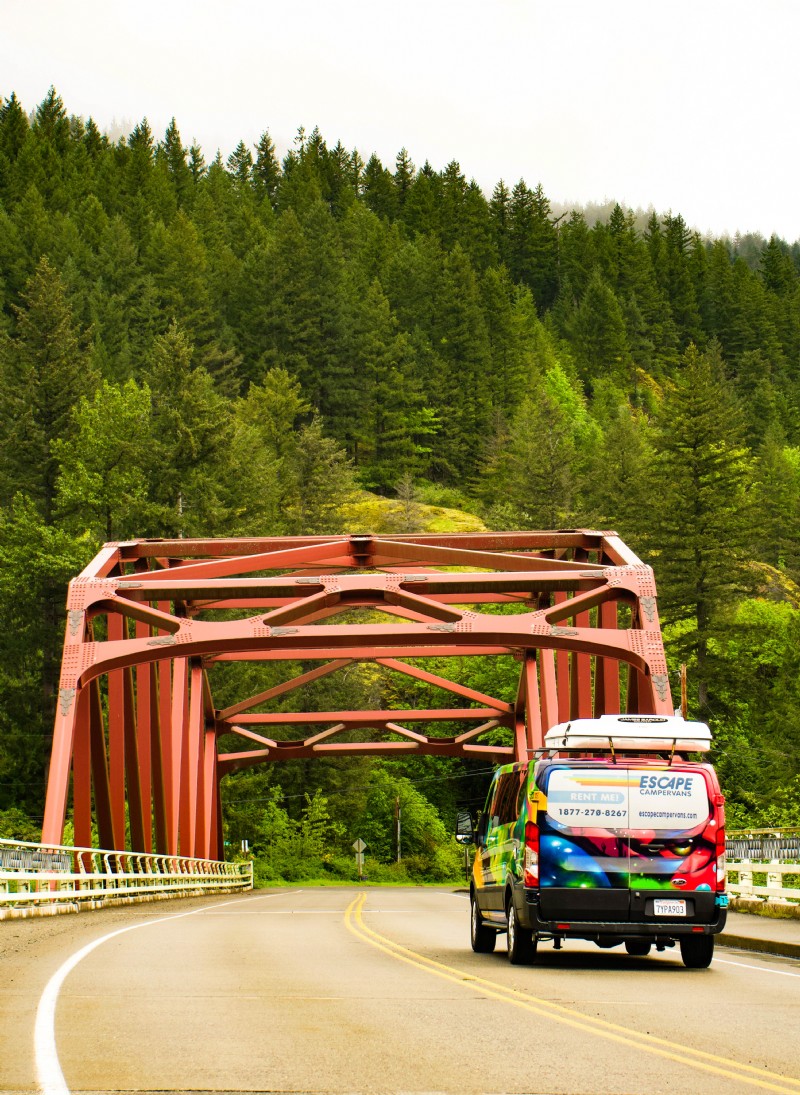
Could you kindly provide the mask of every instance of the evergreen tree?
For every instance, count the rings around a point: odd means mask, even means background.
[[[179,212],[169,227],[159,223],[153,227],[144,257],[145,267],[158,294],[163,331],[171,321],[181,325],[192,341],[205,345],[213,338],[214,319],[207,278],[208,263],[206,250],[192,221],[183,212]]]
[[[751,470],[748,450],[744,447],[741,414],[724,375],[720,359],[690,346],[683,358],[681,371],[666,396],[657,421],[656,450],[651,492],[652,504],[649,538],[666,622],[675,625],[673,645],[682,658],[694,661],[701,713],[707,714],[713,687],[711,659],[713,637],[722,633],[733,605],[752,585],[749,562],[752,539],[752,521],[749,488]]]
[[[481,456],[481,441],[490,420],[489,389],[489,374],[490,353],[488,333],[482,310],[477,279],[467,256],[458,244],[446,258],[435,324],[437,352],[443,365],[435,386],[434,407],[448,408],[448,414],[442,418],[438,449],[444,474],[472,475],[477,470]]]
[[[397,206],[401,213],[412,185],[415,173],[415,167],[407,150],[404,146],[397,155],[394,179],[397,197]]]
[[[786,445],[780,431],[774,427],[769,430],[755,461],[754,477],[755,483],[755,506],[758,517],[755,532],[755,540],[758,559],[786,572],[797,582],[800,578],[800,450]]]
[[[2,456],[2,497],[8,503],[16,491],[23,491],[36,502],[46,523],[52,521],[57,467],[51,448],[57,437],[69,437],[71,430],[70,412],[73,404],[93,387],[94,379],[87,365],[86,353],[73,322],[72,312],[59,273],[43,257],[26,288],[21,306],[15,307],[16,327],[13,337],[6,336],[0,345],[0,376],[5,399],[5,411],[0,428],[0,452]]]
[[[212,379],[202,367],[192,365],[193,347],[184,333],[174,322],[165,333],[156,339],[146,371],[146,378],[153,395],[153,432],[158,441],[153,450],[149,500],[156,506],[158,527],[168,536],[212,535],[225,529],[230,510],[226,502],[226,479],[233,475],[241,479],[243,469],[230,469],[227,461],[234,430],[233,416],[228,403],[215,389]]]
[[[412,342],[406,334],[399,332],[388,301],[377,282],[373,282],[355,307],[352,358],[362,391],[362,410],[356,428],[354,454],[362,467],[361,478],[365,485],[386,491],[396,483],[399,475],[425,472],[430,459],[430,442],[438,427],[437,416],[425,403],[425,396],[417,375],[417,363]]]
[[[608,379],[624,392],[632,387],[632,361],[623,312],[612,290],[596,270],[587,287],[574,321],[575,340],[582,377],[590,384],[598,378]]]
[[[783,433],[781,421],[779,393],[771,363],[760,350],[744,352],[739,359],[734,380],[737,397],[743,412],[746,444],[754,451],[758,450],[769,434]]]
[[[253,167],[253,183],[258,196],[274,205],[280,180],[280,167],[273,142],[268,131],[265,130],[256,146],[256,158]]]
[[[374,153],[368,160],[364,169],[361,184],[362,192],[367,205],[377,216],[392,220],[395,214],[397,205],[397,195],[391,173],[383,166],[379,158]]]
[[[427,161],[417,174],[408,192],[403,212],[403,218],[408,227],[414,232],[424,234],[435,233],[439,231],[441,216],[439,202],[440,180]]]
[[[291,534],[323,534],[343,531],[341,509],[355,495],[356,485],[353,469],[342,447],[332,438],[325,436],[321,420],[315,419],[308,425],[301,427],[294,446],[285,458],[286,476],[286,490],[282,503],[287,532]]]
[[[254,167],[252,154],[244,142],[240,141],[233,152],[228,158],[227,163],[228,170],[237,187],[242,194],[246,193],[251,186]]]
[[[608,396],[608,411],[602,418],[602,442],[589,450],[583,489],[584,522],[590,527],[617,530],[624,540],[635,548],[644,542],[650,517],[650,484],[653,455],[652,431],[648,418],[640,411],[624,400],[609,386],[602,386],[602,390],[595,393],[593,409],[597,414],[604,395]]]
[[[194,142],[189,150],[188,166],[194,183],[196,184],[204,177],[206,170],[206,163],[201,148]]]
[[[573,211],[560,229],[558,237],[559,251],[559,270],[560,292],[573,306],[577,306],[585,292],[597,260],[595,240],[590,232],[584,216],[581,212]],[[614,285],[613,279],[607,277],[609,284]]]
[[[163,146],[163,151],[169,176],[175,189],[177,203],[179,208],[190,204],[196,175],[187,163],[187,151],[182,145],[180,134],[174,116],[166,131]]]
[[[787,247],[773,234],[761,253],[760,269],[764,284],[772,292],[780,296],[785,296],[794,292],[798,284],[798,271],[792,260]]]
[[[495,236],[499,258],[502,263],[508,266],[509,258],[510,197],[508,189],[504,181],[500,179],[493,192],[489,206],[494,226]]]
[[[97,160],[102,152],[108,145],[108,139],[100,131],[97,125],[90,116],[85,123],[85,129],[83,137],[83,142],[86,149],[91,160]]]
[[[494,410],[506,417],[510,415],[519,403],[526,384],[528,363],[526,350],[524,306],[521,301],[519,290],[515,289],[507,270],[504,266],[488,268],[481,280],[481,295],[491,358],[491,366],[489,375],[491,404]]]
[[[695,288],[690,269],[690,256],[694,238],[680,215],[668,215],[664,222],[663,247],[656,272],[666,292],[673,318],[680,334],[682,347],[686,348],[690,342],[703,342]]]
[[[16,96],[13,92],[9,99],[1,102],[0,109],[0,200],[7,204],[20,194],[20,188],[17,167],[17,160],[28,136],[29,130],[29,121]]]
[[[550,205],[540,185],[532,192],[521,179],[513,189],[509,209],[509,268],[513,278],[529,286],[540,313],[549,308],[555,299],[558,286],[558,269],[557,233],[550,217]]]
[[[0,807],[11,805],[26,808],[33,816],[41,816],[59,673],[59,650],[64,628],[66,584],[89,562],[96,545],[44,520],[36,504],[20,493],[9,507],[0,509]]]
[[[71,440],[57,439],[53,445],[53,454],[59,465],[57,506],[60,518],[79,534],[89,532],[96,543],[130,539],[158,531],[159,525],[148,499],[153,470],[148,465],[151,453],[159,445],[153,429],[151,395],[148,388],[130,380],[124,386],[112,385],[105,381],[91,399],[84,397],[73,407]]]
[[[483,469],[479,489],[486,506],[491,527],[510,528],[560,528],[574,526],[580,485],[579,453],[586,414],[585,408],[559,367],[555,367],[525,396],[513,418],[506,443],[497,447]]]

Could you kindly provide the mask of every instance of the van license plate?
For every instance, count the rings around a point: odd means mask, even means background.
[[[654,915],[659,916],[677,916],[681,917],[686,916],[686,901],[683,899],[654,899]]]

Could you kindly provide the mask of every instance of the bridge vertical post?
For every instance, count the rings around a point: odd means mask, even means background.
[[[188,658],[176,658],[173,664],[170,728],[170,767],[168,789],[168,850],[170,855],[178,855],[184,748],[184,741],[188,712]]]
[[[203,671],[199,661],[192,661],[190,666],[189,703],[188,717],[186,721],[183,747],[184,751],[182,769],[183,774],[181,791],[180,842],[181,854],[192,856],[196,855],[196,845],[198,834],[200,799],[198,789],[202,776],[202,755],[201,744],[203,736]]]
[[[136,724],[136,752],[138,760],[138,767],[143,833],[143,851],[148,852],[152,851],[152,831],[153,769],[151,725],[151,665],[143,664],[135,668]],[[148,638],[151,628],[137,620],[135,628],[136,638]]]
[[[541,713],[536,653],[532,651],[527,651],[523,665],[523,673],[525,681],[525,718],[528,755],[524,759],[530,759],[532,752],[542,747],[543,743],[542,720]]]
[[[606,657],[598,657],[595,673],[595,715],[606,714],[618,714],[620,709],[620,684],[619,661]],[[599,607],[599,626],[605,630],[615,630],[618,624],[617,601],[605,601]]]
[[[166,777],[165,773],[168,725],[162,722],[162,710],[160,676],[162,669],[170,670],[168,664],[151,663],[148,667],[150,684],[150,713],[149,720],[153,813],[153,826],[155,830],[155,849],[161,853],[167,853],[169,847],[167,834]],[[168,716],[169,708],[167,703],[166,708]]]
[[[90,712],[92,684],[78,690],[76,704],[73,751],[73,815],[74,839],[77,846],[92,847],[91,739]],[[56,838],[49,834],[45,838],[57,843],[61,843],[61,834]],[[43,827],[43,839],[45,836],[45,827]]]
[[[205,728],[203,740],[202,779],[202,789],[201,794],[203,823],[201,831],[201,845],[197,853],[204,859],[218,858],[217,835],[216,802],[218,791],[216,727]]]
[[[99,840],[102,848],[113,849],[120,847],[115,829],[106,748],[104,719],[99,679],[95,678],[89,683],[90,699],[90,748],[92,779]]]
[[[108,700],[108,756],[110,793],[114,830],[117,834],[124,833],[125,825],[125,729],[124,725],[125,711],[125,704],[123,678],[123,670],[113,670],[107,674]],[[110,612],[106,616],[109,641],[121,641],[125,638],[126,622],[122,616],[116,613]],[[117,848],[117,844],[104,846]]]
[[[570,676],[570,655],[566,650],[558,649],[555,654],[558,714],[558,722],[565,722],[569,720],[571,703]],[[556,605],[564,603],[569,599],[569,593],[562,591],[556,591],[552,597]]]
[[[159,716],[163,779],[164,783],[165,841],[162,851],[172,855],[177,854],[177,820],[173,818],[173,766],[172,713],[172,692],[175,663],[161,661],[157,665]],[[169,603],[159,602],[159,609],[169,609]]]
[[[145,846],[145,815],[140,776],[140,766],[138,750],[135,697],[134,690],[133,667],[128,667],[123,671],[124,713],[124,732],[130,832],[132,850],[143,852],[147,850]]]
[[[540,649],[538,658],[541,674],[541,706],[542,728],[543,735],[559,721],[558,714],[558,707],[557,688],[554,653],[553,649]]]
[[[570,658],[570,718],[582,718],[591,717],[592,711],[592,659],[590,655],[583,653],[571,653]],[[590,624],[590,612],[584,612],[577,615],[575,619],[576,627],[588,628]]]

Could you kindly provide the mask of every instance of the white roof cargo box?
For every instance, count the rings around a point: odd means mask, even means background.
[[[575,749],[589,751],[602,750],[648,752],[670,751],[680,753],[708,751],[712,742],[709,726],[699,722],[688,721],[678,716],[624,714],[620,715],[604,715],[597,718],[579,718],[552,727],[545,736],[545,747],[550,750]]]

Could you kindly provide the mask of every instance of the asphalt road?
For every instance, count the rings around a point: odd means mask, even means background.
[[[800,1093],[800,962],[719,949],[710,970],[687,971],[673,951],[641,959],[572,942],[559,952],[544,944],[533,968],[511,967],[501,938],[495,955],[475,956],[469,948],[467,895],[432,889],[302,889],[154,904],[51,919],[0,923],[0,1092],[248,1092],[649,1093],[731,1093],[757,1090]]]

